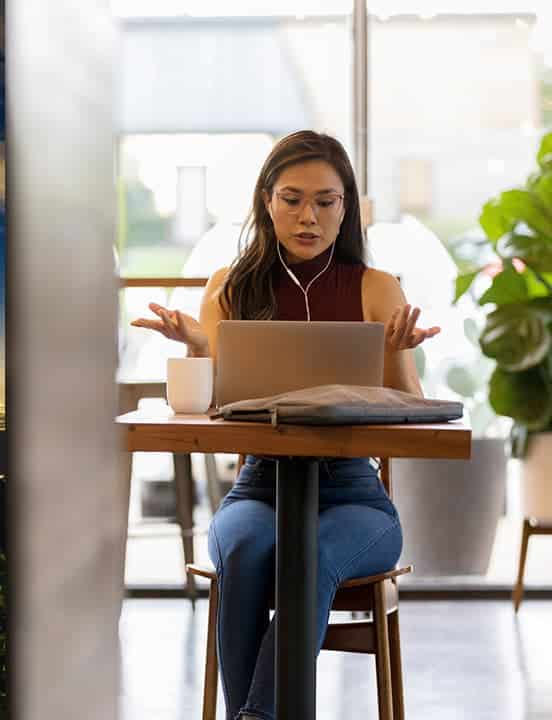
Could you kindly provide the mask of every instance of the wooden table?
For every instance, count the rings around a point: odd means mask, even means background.
[[[276,427],[262,424],[211,420],[205,415],[174,415],[169,412],[155,416],[142,410],[121,415],[116,421],[127,428],[127,450],[184,453],[197,452],[208,453],[223,452],[274,456],[278,457],[276,481],[276,656],[275,660],[276,718],[283,719],[315,720],[316,674],[316,607],[318,500],[318,457],[391,457],[467,459],[470,455],[471,431],[460,422],[437,424],[320,427],[283,425]]]

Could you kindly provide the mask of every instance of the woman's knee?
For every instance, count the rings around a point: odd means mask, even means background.
[[[275,530],[274,511],[267,503],[251,500],[242,500],[231,504],[213,517],[209,531],[209,550],[212,561],[216,561],[217,569],[251,571],[262,568],[273,561],[275,549]]]

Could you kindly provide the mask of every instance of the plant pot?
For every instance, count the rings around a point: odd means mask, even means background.
[[[543,432],[530,436],[526,457],[523,461],[522,466],[520,494],[522,511],[524,518],[533,518],[542,522],[552,523],[552,432]]]
[[[403,525],[404,547],[400,562],[414,564],[417,577],[426,576],[486,574],[488,568],[498,521],[504,509],[506,469],[504,440],[495,438],[477,438],[472,440],[471,460],[396,459],[392,461],[392,478],[394,498]]]

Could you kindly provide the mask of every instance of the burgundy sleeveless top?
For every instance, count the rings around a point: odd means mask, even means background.
[[[308,294],[311,321],[363,321],[361,286],[362,278],[366,267],[363,263],[351,264],[340,262],[334,256],[329,266],[311,286]],[[305,296],[290,277],[279,260],[273,268],[273,284],[277,306],[275,320],[298,321],[307,321]],[[304,289],[307,285],[327,264],[331,251],[331,246],[326,251],[312,259],[289,265]]]

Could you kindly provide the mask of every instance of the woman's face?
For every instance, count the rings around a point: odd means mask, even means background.
[[[274,185],[271,197],[263,190],[265,205],[272,219],[276,237],[285,250],[285,258],[290,264],[314,258],[325,251],[336,239],[345,213],[344,200],[344,187],[338,172],[328,163],[321,160],[313,160],[290,166],[281,172]]]

